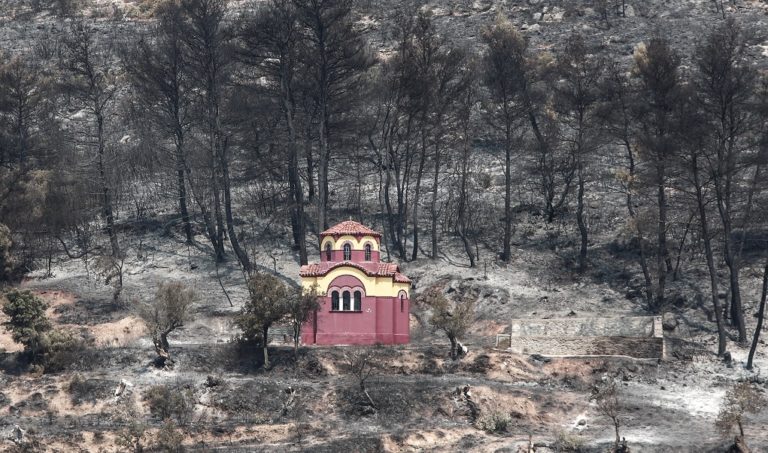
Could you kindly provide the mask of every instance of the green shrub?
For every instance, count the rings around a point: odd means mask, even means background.
[[[5,324],[6,328],[11,332],[13,341],[22,344],[26,353],[35,359],[42,354],[45,334],[52,329],[45,312],[49,305],[29,291],[21,291],[14,289],[5,293],[5,301],[2,308],[3,313],[10,318]]]
[[[179,425],[183,425],[187,424],[192,415],[194,408],[194,397],[191,390],[178,387],[174,388],[166,385],[158,385],[150,388],[144,395],[144,399],[148,404],[150,412],[153,416],[161,420],[174,419]]]
[[[738,428],[738,436],[743,439],[745,435],[745,427],[748,414],[758,414],[768,406],[768,401],[759,386],[753,384],[745,381],[735,383],[727,390],[725,395],[722,400],[720,410],[715,423],[716,427],[723,438],[727,439],[732,437],[734,428]]]
[[[12,278],[16,264],[11,254],[12,240],[11,233],[8,227],[0,222],[0,282],[9,280]]]
[[[118,451],[139,452],[144,451],[143,443],[145,438],[147,427],[143,422],[133,419],[126,421],[127,426],[116,433],[115,445],[121,449]]]
[[[560,432],[556,434],[556,439],[553,446],[556,452],[569,453],[578,453],[584,451],[585,447],[585,440],[580,436],[564,432]]]
[[[482,430],[491,433],[503,433],[508,431],[512,424],[512,418],[510,414],[506,412],[494,411],[480,416],[476,423],[477,427]]]
[[[141,413],[133,402],[129,399],[125,404],[117,405],[112,421],[123,428],[117,432],[114,442],[120,452],[143,452],[145,447],[145,443],[147,431],[147,426]]]
[[[66,369],[73,363],[82,359],[84,350],[86,346],[82,338],[69,330],[55,329],[42,336],[42,348],[43,358],[42,362],[46,372],[58,372]]]
[[[155,447],[157,450],[169,453],[183,453],[185,450],[183,445],[184,435],[178,428],[176,424],[170,419],[166,419],[157,434]]]
[[[65,387],[73,404],[77,405],[85,403],[94,403],[100,400],[110,397],[114,394],[115,381],[98,379],[86,379],[79,374],[75,374]]]

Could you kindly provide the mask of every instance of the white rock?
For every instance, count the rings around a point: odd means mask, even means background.
[[[134,385],[124,379],[122,379],[115,390],[114,394],[117,398],[119,396],[125,391],[126,387],[131,387]]]
[[[23,443],[24,438],[25,434],[25,430],[21,429],[18,425],[14,425],[14,427],[11,433],[8,437],[8,439],[17,444],[19,444]]]
[[[542,12],[542,20],[546,22],[560,22],[563,20],[565,11],[562,8],[555,6],[549,8],[545,8]]]

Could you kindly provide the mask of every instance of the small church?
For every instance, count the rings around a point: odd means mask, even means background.
[[[409,342],[409,301],[411,281],[401,273],[397,264],[380,262],[381,234],[357,222],[344,221],[320,233],[320,262],[302,266],[300,272],[303,288],[310,288],[316,284],[320,295],[320,307],[302,327],[302,344],[342,345],[404,344]]]

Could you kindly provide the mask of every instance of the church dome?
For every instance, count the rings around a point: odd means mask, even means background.
[[[381,237],[381,234],[371,229],[360,223],[351,220],[347,221],[344,221],[320,233],[321,237],[326,236],[340,236],[344,235],[363,236],[370,236]]]

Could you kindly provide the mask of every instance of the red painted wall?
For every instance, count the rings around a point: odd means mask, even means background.
[[[402,301],[396,297],[375,297],[366,295],[364,284],[354,276],[338,276],[327,288],[321,288],[327,295],[319,299],[321,307],[302,328],[302,343],[307,344],[400,344],[409,342],[409,302],[407,298]],[[353,295],[355,290],[362,290],[363,294],[360,312],[340,311],[332,311],[331,293],[337,289],[340,294],[346,289]],[[365,251],[352,249],[350,262],[361,263],[380,263],[380,252],[372,249],[370,260],[365,261]],[[335,244],[340,248],[331,252],[331,260],[327,259],[326,249],[320,251],[321,262],[344,262],[343,244]]]
[[[384,297],[370,297],[366,296],[362,297],[361,312],[331,312],[331,299],[330,295],[320,298],[321,307],[302,329],[302,344],[349,344],[370,345],[378,343],[385,344],[404,344],[409,342],[409,299],[403,299],[403,310],[400,309],[400,299]]]
[[[351,261],[362,263],[365,262],[365,254],[364,250],[351,250]],[[344,261],[343,256],[343,250],[332,250],[332,257],[331,262],[339,262]],[[372,249],[371,254],[371,260],[367,262],[380,262],[380,252]],[[326,251],[322,251],[321,256],[321,262],[325,262],[329,260],[327,260]]]

